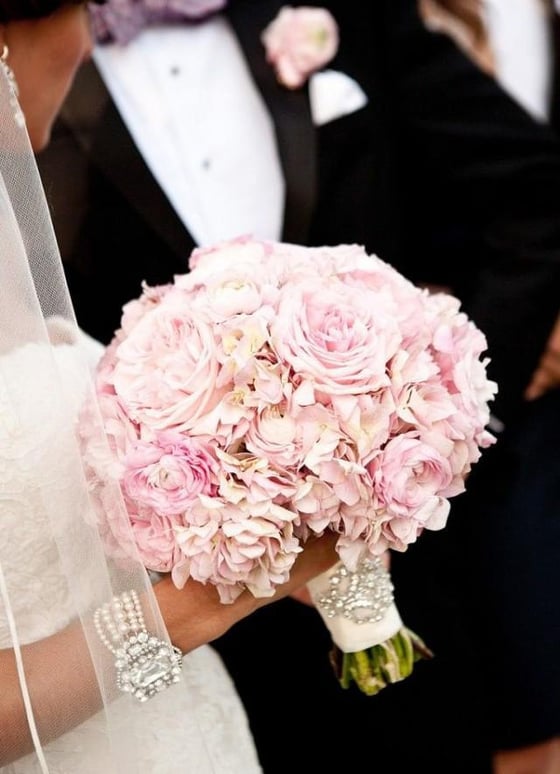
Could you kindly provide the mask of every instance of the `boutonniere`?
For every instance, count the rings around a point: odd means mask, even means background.
[[[330,12],[322,8],[303,6],[299,7],[283,6],[276,17],[262,32],[262,41],[265,47],[267,61],[274,67],[278,81],[287,88],[294,89],[301,87],[311,74],[325,66],[336,54],[339,42],[338,26]]]

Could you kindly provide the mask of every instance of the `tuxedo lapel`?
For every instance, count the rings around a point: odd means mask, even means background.
[[[312,121],[307,87],[291,90],[277,84],[273,67],[265,60],[265,51],[260,38],[263,30],[279,11],[282,3],[277,0],[230,0],[227,13],[242,48],[252,75],[272,117],[285,184],[285,195],[282,240],[304,244],[308,239],[310,222],[315,203],[317,181],[315,128]],[[93,62],[81,68],[61,114],[61,119],[74,135],[84,152],[180,258],[192,251],[193,241],[143,160],[119,114]]]
[[[88,155],[91,163],[95,164],[181,260],[192,251],[193,241],[138,151],[109,94],[93,62],[89,62],[79,72],[74,86],[61,112],[61,119],[74,134],[83,151]]]
[[[232,0],[228,6],[227,12],[240,43],[257,86],[272,116],[286,188],[282,237],[285,242],[306,243],[308,239],[311,216],[315,206],[317,178],[316,161],[316,137],[311,115],[307,87],[291,91],[277,83],[273,67],[266,60],[264,47],[261,41],[261,32],[280,10],[282,2],[261,0]]]

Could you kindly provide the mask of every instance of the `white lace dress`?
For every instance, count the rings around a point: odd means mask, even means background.
[[[10,579],[10,602],[16,619],[21,643],[34,642],[67,625],[72,610],[67,586],[59,571],[55,544],[45,539],[45,529],[40,508],[33,508],[33,498],[39,496],[37,482],[58,474],[56,417],[46,414],[40,403],[46,386],[34,377],[46,348],[28,344],[18,351],[0,357],[0,567],[4,577]],[[252,774],[261,772],[245,714],[232,682],[216,652],[209,646],[204,646],[185,657],[186,684],[180,683],[141,705],[125,694],[110,706],[126,725],[128,713],[141,713],[141,733],[138,739],[140,766],[117,774]],[[47,746],[48,774],[105,774],[114,770],[104,752],[105,744],[101,742],[105,726],[101,715],[96,715]],[[41,771],[37,758],[30,755],[0,769],[3,774],[30,774]],[[67,379],[76,381],[71,346],[64,345],[55,349]],[[0,595],[0,649],[12,646],[6,610]],[[24,428],[20,425],[15,435],[10,407],[15,395],[26,407]]]

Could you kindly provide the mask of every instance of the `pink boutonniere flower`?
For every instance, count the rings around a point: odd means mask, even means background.
[[[287,88],[294,89],[301,87],[312,73],[324,67],[336,54],[339,42],[338,25],[328,10],[321,8],[303,6],[296,8],[284,5],[276,17],[263,31],[262,40],[266,50],[267,61],[273,65],[279,82]]]

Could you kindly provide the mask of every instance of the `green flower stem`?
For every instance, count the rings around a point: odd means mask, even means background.
[[[335,646],[331,654],[331,660],[339,681],[343,688],[349,688],[353,683],[364,693],[369,696],[377,694],[387,685],[401,681],[410,675],[417,661],[433,658],[433,654],[417,634],[404,626],[390,639],[382,643],[361,651],[350,653],[344,653]]]

